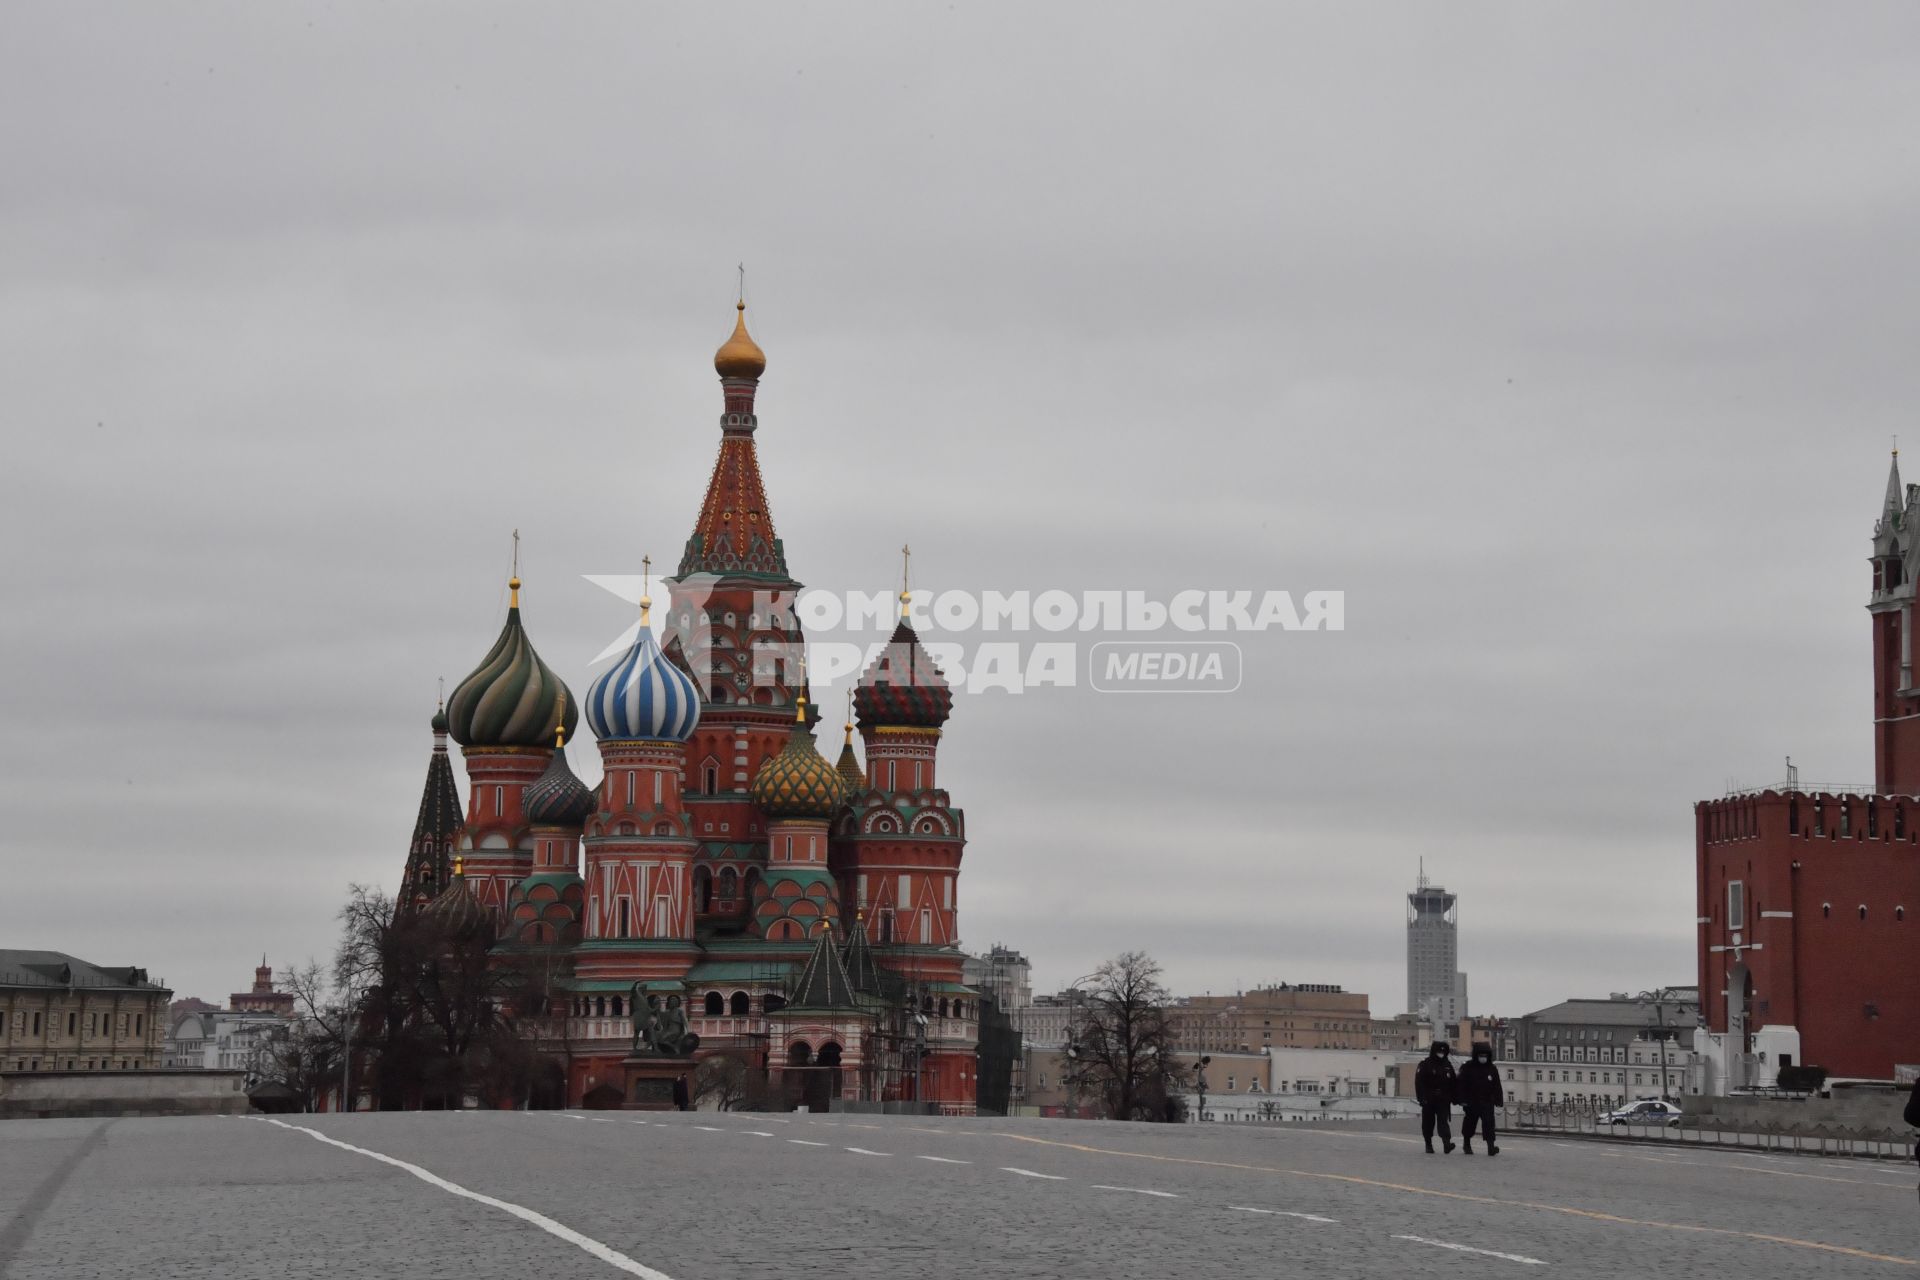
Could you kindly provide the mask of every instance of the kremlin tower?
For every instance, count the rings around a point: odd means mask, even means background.
[[[402,889],[402,905],[466,936],[491,936],[503,963],[530,949],[560,970],[539,1048],[563,1061],[569,1105],[628,1106],[636,1004],[685,1010],[700,1053],[729,1052],[744,1058],[769,1097],[826,1108],[834,1100],[916,1100],[971,1111],[978,1030],[975,995],[962,985],[955,902],[964,826],[933,773],[953,695],[905,616],[851,698],[867,762],[856,754],[851,721],[836,763],[818,750],[793,578],[773,522],[755,448],[756,399],[767,356],[747,332],[744,302],[714,361],[723,395],[718,456],[669,593],[663,635],[656,639],[647,595],[634,643],[591,682],[583,705],[602,766],[597,786],[576,777],[566,755],[580,716],[569,689],[536,653],[522,623],[517,563],[506,621],[493,647],[435,719],[435,751]],[[470,792],[463,823],[445,742],[461,744]]]

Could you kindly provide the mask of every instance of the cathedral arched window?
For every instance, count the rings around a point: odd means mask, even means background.
[[[735,991],[730,998],[729,1011],[733,1016],[744,1016],[750,1013],[749,995],[744,991]]]
[[[605,1017],[607,1012],[606,997],[596,997],[595,1006],[595,1015]]]
[[[615,1017],[623,1016],[623,1002],[622,997],[616,996],[611,999],[611,1015]]]
[[[704,997],[704,1013],[708,1016],[719,1016],[725,1013],[725,1003],[724,998],[719,991],[709,991]]]

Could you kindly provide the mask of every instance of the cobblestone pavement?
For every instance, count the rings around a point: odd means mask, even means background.
[[[304,1117],[11,1121],[0,1125],[0,1276],[8,1280],[204,1277],[645,1277],[656,1280],[869,1276],[1202,1280],[1264,1276],[1566,1275],[1891,1276],[1920,1273],[1920,1208],[1912,1165],[1508,1137],[1498,1158],[1426,1155],[1404,1126],[1132,1126],[1068,1121],[680,1114],[472,1112]]]

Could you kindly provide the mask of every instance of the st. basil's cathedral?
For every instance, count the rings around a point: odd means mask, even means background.
[[[818,749],[793,577],[772,520],[755,450],[755,398],[766,357],[747,332],[742,301],[732,335],[714,356],[724,398],[718,457],[666,603],[666,644],[655,639],[646,597],[635,641],[586,690],[585,719],[598,744],[603,777],[591,788],[572,773],[564,749],[581,720],[581,703],[536,651],[525,624],[517,575],[500,637],[433,718],[434,749],[397,906],[486,937],[502,957],[542,956],[557,973],[541,1048],[564,1064],[567,1106],[631,1105],[622,1068],[633,1051],[635,1004],[681,1010],[697,1056],[730,1051],[755,1072],[775,1104],[919,1102],[970,1113],[977,1090],[978,994],[963,985],[955,910],[965,822],[936,780],[937,751],[953,695],[905,616],[859,682],[837,763]],[[461,805],[447,743],[459,744],[469,783]]]

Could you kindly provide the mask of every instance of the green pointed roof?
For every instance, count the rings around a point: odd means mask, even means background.
[[[878,996],[883,994],[881,974],[872,953],[863,912],[861,913],[845,946],[842,957],[851,985],[857,992]]]
[[[860,1007],[857,996],[829,929],[821,929],[813,952],[803,969],[788,1003],[788,1009],[821,1010],[853,1010]]]

